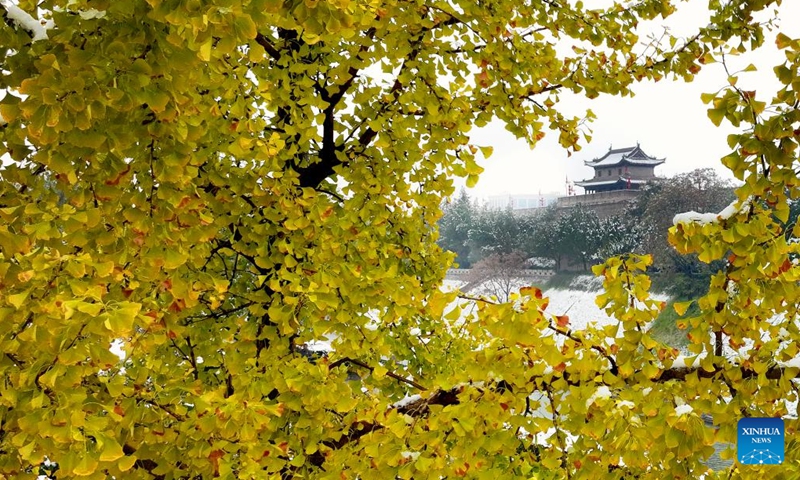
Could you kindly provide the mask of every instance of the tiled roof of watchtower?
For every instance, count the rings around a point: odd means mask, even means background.
[[[624,164],[650,166],[656,166],[665,162],[664,158],[659,159],[648,155],[637,145],[636,146],[617,149],[610,149],[606,154],[599,158],[583,162],[588,166],[596,168],[605,167],[609,167]]]
[[[647,180],[637,179],[629,179],[623,176],[619,176],[615,178],[610,180],[600,180],[592,179],[584,181],[579,181],[575,182],[575,185],[583,187],[594,186],[601,186],[622,185],[621,190],[629,183],[635,185],[643,185],[647,183]]]

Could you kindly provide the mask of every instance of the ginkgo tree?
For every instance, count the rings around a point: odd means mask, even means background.
[[[443,198],[453,193],[452,177],[479,178],[476,155],[489,156],[492,146],[471,144],[469,131],[496,118],[532,145],[550,132],[569,150],[577,150],[586,120],[561,113],[560,95],[629,95],[638,80],[692,79],[702,65],[762,44],[765,25],[753,17],[779,0],[710,1],[711,23],[687,38],[639,39],[637,25],[673,14],[680,1],[646,0],[594,10],[562,0],[181,1],[173,0],[0,0],[0,152],[4,152],[0,188],[0,477],[33,478],[44,464],[58,478],[602,478],[696,478],[715,441],[733,441],[736,418],[787,413],[781,400],[794,397],[798,332],[795,322],[798,271],[788,256],[798,248],[779,229],[797,189],[798,41],[779,36],[787,61],[775,70],[784,87],[769,106],[757,95],[734,86],[708,97],[711,119],[740,127],[725,163],[742,179],[741,202],[717,217],[687,217],[672,231],[674,245],[705,260],[729,259],[699,303],[701,315],[684,322],[695,358],[685,359],[652,338],[645,328],[663,306],[647,298],[646,256],[611,259],[599,268],[607,290],[598,300],[620,324],[574,332],[534,287],[523,289],[510,304],[462,297],[439,288],[452,255],[437,248],[435,224]],[[700,413],[711,413],[720,430],[705,428]],[[731,361],[727,347],[742,357]]]

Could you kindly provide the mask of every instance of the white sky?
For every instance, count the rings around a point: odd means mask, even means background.
[[[718,160],[730,152],[725,137],[738,131],[726,121],[716,128],[707,117],[707,106],[699,100],[702,93],[715,92],[728,83],[722,64],[713,64],[704,67],[691,83],[676,81],[647,82],[634,86],[635,98],[602,96],[591,101],[584,97],[567,99],[564,94],[558,107],[579,115],[589,107],[598,117],[589,125],[592,130],[592,142],[570,158],[557,142],[557,134],[547,135],[533,151],[521,140],[508,133],[500,121],[473,132],[471,143],[494,146],[494,155],[481,163],[485,170],[476,186],[468,191],[471,196],[482,198],[493,195],[512,194],[565,193],[565,178],[576,181],[592,177],[593,171],[582,162],[602,155],[612,146],[616,148],[635,145],[638,141],[646,154],[667,159],[655,172],[660,176],[668,176],[702,167],[713,167],[726,178],[734,178]],[[726,60],[731,73],[742,69],[752,62],[759,71],[740,74],[737,86],[757,91],[757,99],[768,102],[778,87],[771,68],[782,63],[785,58],[773,43],[776,30],[769,34],[764,46],[759,52]],[[706,2],[693,0],[689,5],[679,5],[679,11],[665,22],[674,34],[691,34],[697,25],[707,22]],[[800,37],[800,0],[784,0],[778,16],[778,29],[792,38]]]

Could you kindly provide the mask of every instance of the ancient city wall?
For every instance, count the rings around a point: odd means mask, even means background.
[[[599,218],[604,218],[624,211],[628,204],[640,194],[640,191],[634,190],[619,190],[615,191],[564,197],[558,197],[556,204],[557,211],[565,211],[581,204],[587,209],[595,212]]]

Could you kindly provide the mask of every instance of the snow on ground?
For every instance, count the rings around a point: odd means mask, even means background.
[[[581,289],[547,289],[543,291],[544,297],[549,298],[548,312],[555,315],[565,315],[569,317],[569,324],[571,329],[583,329],[590,325],[603,326],[615,323],[615,319],[607,315],[605,311],[598,306],[595,300],[598,295],[602,293],[602,278],[586,275],[577,277],[571,282],[571,286],[579,286]],[[651,293],[651,299],[659,301],[668,301],[670,297],[666,295]],[[583,290],[588,289],[592,291]]]
[[[595,300],[599,292],[590,292],[575,290],[545,290],[542,295],[550,300],[546,311],[554,315],[565,315],[569,317],[569,324],[571,329],[585,329],[589,324],[600,325],[606,325],[616,322],[613,318],[608,316],[604,311],[597,306]]]
[[[601,326],[607,325],[617,322],[614,318],[610,317],[596,303],[596,297],[602,293],[602,278],[586,275],[582,275],[575,278],[570,285],[571,289],[547,289],[546,284],[542,295],[549,299],[548,313],[555,315],[568,315],[571,329],[583,329],[590,324]],[[450,290],[463,286],[463,282],[451,281],[444,282],[443,288]],[[669,301],[669,296],[662,294],[651,294],[651,299],[659,301]],[[515,291],[522,287],[527,286],[531,283],[521,279],[515,287]],[[481,295],[489,293],[479,286],[470,293]]]
[[[543,296],[549,299],[549,304],[546,311],[554,315],[565,315],[569,317],[569,324],[571,329],[584,329],[590,324],[598,326],[604,326],[617,322],[614,318],[610,317],[596,303],[596,297],[602,293],[602,278],[590,275],[579,275],[572,280],[568,289],[555,288],[548,290],[544,284]],[[449,291],[464,287],[466,282],[451,280],[445,280],[442,286],[442,290]],[[489,289],[479,286],[470,290],[469,295],[489,295]],[[529,286],[531,281],[521,279],[514,282],[513,288],[516,292],[522,287]],[[665,294],[652,293],[651,298],[658,301],[667,301],[671,298]]]

